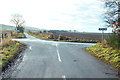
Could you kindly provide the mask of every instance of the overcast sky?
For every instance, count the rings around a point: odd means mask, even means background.
[[[11,15],[17,13],[22,15],[26,22],[26,26],[28,26],[37,27],[41,29],[52,29],[69,30],[77,30],[83,32],[99,32],[98,29],[100,27],[104,27],[103,19],[102,17],[104,9],[102,8],[103,4],[101,4],[100,0],[0,0],[0,20],[0,24],[2,24],[13,25],[10,23],[10,19]],[[110,31],[109,29],[108,31]]]

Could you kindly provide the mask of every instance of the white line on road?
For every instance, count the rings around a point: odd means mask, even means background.
[[[30,45],[29,49],[31,50],[32,48]]]
[[[57,44],[56,42],[56,46],[57,48]]]
[[[62,61],[60,57],[60,55],[58,50],[57,48],[57,53],[59,62],[61,62]]]
[[[58,50],[57,48],[57,53],[59,62],[63,62],[62,61],[60,57],[60,55]],[[58,45],[56,42],[56,49]]]
[[[63,80],[67,80],[66,79],[65,75],[62,75]]]

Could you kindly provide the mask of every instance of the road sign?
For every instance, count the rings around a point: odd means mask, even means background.
[[[102,40],[101,40],[103,44],[104,36],[104,31],[108,29],[106,28],[99,28],[100,31],[102,31]]]
[[[106,28],[99,28],[99,30],[103,30],[103,31],[108,29]]]

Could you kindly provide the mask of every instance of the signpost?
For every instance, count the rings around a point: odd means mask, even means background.
[[[104,39],[104,31],[108,30],[106,29],[108,28],[99,28],[100,31],[102,31],[102,43]]]

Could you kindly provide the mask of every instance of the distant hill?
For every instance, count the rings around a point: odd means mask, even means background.
[[[25,29],[25,31],[40,31],[40,29],[38,28],[26,26],[24,27]]]
[[[15,30],[15,27],[7,25],[1,24],[0,25],[0,30]]]
[[[48,30],[48,32],[57,33],[64,33],[69,31],[66,30]]]
[[[15,30],[15,27],[13,26],[6,25],[2,24],[0,24],[0,30]],[[24,27],[25,29],[25,31],[30,31],[28,30],[33,31],[40,31],[40,29],[32,27],[29,27],[28,26]]]

